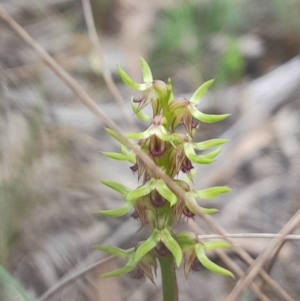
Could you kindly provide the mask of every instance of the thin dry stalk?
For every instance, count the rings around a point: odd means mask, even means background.
[[[0,6],[0,16],[10,27],[41,59],[78,97],[87,108],[103,121],[106,125],[117,133],[121,142],[128,148],[132,150],[136,156],[138,156],[153,173],[157,178],[161,178],[172,191],[187,202],[189,202],[185,195],[185,192],[168,176],[159,168],[156,165],[147,154],[136,145],[130,142],[121,132],[121,130],[115,123],[105,116],[104,112],[97,106],[93,100],[79,84],[62,68],[58,64],[38,43],[34,41],[24,29]],[[253,260],[249,254],[243,249],[235,245],[233,241],[227,237],[226,231],[216,222],[209,216],[204,214],[198,207],[193,204],[189,204],[189,205],[197,215],[204,219],[211,229],[222,236],[227,241],[232,245],[234,251],[246,262],[250,265]],[[295,300],[289,296],[267,273],[262,270],[260,273],[265,280],[283,300],[292,301]]]
[[[91,7],[90,0],[82,0],[84,16],[87,27],[89,37],[98,56],[101,63],[103,77],[108,88],[115,99],[117,104],[125,117],[128,123],[133,126],[134,125],[133,118],[128,114],[124,108],[124,101],[117,87],[114,82],[112,75],[109,69],[103,49],[102,49],[99,37],[97,33],[95,25]]]
[[[277,248],[285,241],[285,237],[291,232],[299,225],[300,221],[300,209],[295,214],[285,225],[279,233],[281,235],[277,238],[274,238],[270,243],[266,250],[257,257],[249,267],[247,275],[239,280],[235,287],[231,293],[228,297],[226,301],[232,301],[237,300],[241,292],[252,282],[255,277],[261,270],[263,266],[268,259]]]

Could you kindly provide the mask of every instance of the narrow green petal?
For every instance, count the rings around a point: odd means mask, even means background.
[[[198,156],[196,155],[194,150],[191,144],[187,143],[185,144],[184,145],[184,149],[185,153],[189,160],[195,163],[200,164],[209,164],[213,162],[215,161],[213,159],[207,158],[204,156]]]
[[[185,201],[186,205],[191,212],[195,214],[197,214],[197,210],[194,209],[197,208],[202,212],[205,214],[206,214],[210,215],[215,213],[219,211],[218,210],[214,208],[205,208],[198,205],[194,197],[193,196],[193,192],[187,192],[185,195]]]
[[[216,115],[206,114],[199,111],[191,106],[188,106],[188,109],[194,118],[205,123],[214,123],[219,122],[227,118],[231,114],[226,114]]]
[[[209,251],[219,249],[229,249],[233,246],[227,242],[223,241],[214,241],[210,242],[204,243],[204,247],[206,251]]]
[[[183,257],[182,251],[177,241],[172,237],[171,233],[167,229],[163,229],[160,234],[161,240],[165,245],[171,252],[173,255],[175,259],[176,265],[179,267],[182,260],[182,255]]]
[[[126,214],[131,210],[132,210],[133,207],[134,206],[129,203],[125,203],[122,207],[116,209],[104,210],[99,210],[98,213],[104,215],[104,216],[115,217],[120,217]]]
[[[201,99],[204,95],[208,89],[212,84],[214,81],[215,80],[210,80],[206,82],[199,87],[192,96],[190,100],[190,102],[194,104],[194,105],[199,104],[199,103]]]
[[[234,278],[234,277],[233,273],[226,269],[219,266],[210,260],[205,253],[203,246],[199,244],[196,244],[195,246],[195,250],[197,257],[204,267],[205,267],[215,273],[227,276]]]
[[[213,159],[221,152],[222,148],[222,146],[213,151],[201,156],[202,158],[209,159]]]
[[[127,155],[119,153],[109,152],[102,152],[102,154],[103,154],[107,157],[115,160],[122,161],[128,161],[132,163],[134,163],[135,160],[132,161],[132,158],[131,158]]]
[[[122,140],[119,135],[120,134],[118,134],[114,131],[108,128],[105,128],[105,129],[110,136],[111,136],[116,140],[122,144],[123,144],[121,140]]]
[[[119,258],[125,258],[129,256],[128,251],[126,250],[121,249],[117,247],[111,246],[101,245],[96,246],[97,249],[107,253],[115,256]]]
[[[183,232],[177,233],[176,236],[178,242],[182,249],[190,248],[190,247],[194,246],[197,240],[196,235],[190,232],[184,231]]]
[[[156,246],[160,239],[160,236],[158,230],[154,230],[149,238],[141,244],[140,244],[135,253],[134,258],[134,263],[136,264],[151,250]]]
[[[198,206],[203,213],[209,215],[211,215],[215,213],[219,212],[219,210],[214,208],[206,208],[199,206]]]
[[[193,143],[193,147],[198,150],[204,150],[217,146],[222,145],[228,142],[228,140],[226,139],[213,139],[205,141],[198,143]]]
[[[144,185],[137,188],[129,192],[127,196],[127,200],[130,201],[135,200],[141,197],[149,194],[154,188],[153,181],[149,180],[151,181],[146,182]]]
[[[177,202],[177,197],[167,186],[163,180],[160,179],[156,181],[156,185],[155,185],[157,190],[160,194],[163,197],[169,202],[171,206],[175,205]]]
[[[118,192],[125,198],[126,198],[127,194],[132,190],[130,189],[124,185],[120,183],[112,181],[106,180],[101,180],[101,184],[102,183],[107,186],[113,189]]]
[[[130,139],[141,140],[141,139],[145,139],[149,138],[152,134],[150,130],[151,128],[150,126],[146,131],[138,133],[136,133],[130,132],[126,134],[126,137]]]
[[[149,82],[153,82],[153,78],[151,70],[147,62],[141,57],[140,58],[140,63],[142,68],[143,80],[143,81],[147,83]]]
[[[222,194],[230,192],[232,190],[227,186],[216,186],[204,190],[196,191],[194,194],[194,196],[196,196],[202,199],[212,199]]]
[[[125,266],[110,272],[106,273],[102,275],[101,274],[101,278],[115,277],[118,276],[123,275],[128,273],[134,269],[136,265],[132,263],[134,262],[131,259]]]
[[[148,89],[152,86],[152,83],[146,83],[140,84],[133,81],[130,77],[122,68],[118,66],[117,68],[120,76],[126,85],[128,85],[130,88],[141,91],[144,91]]]
[[[140,110],[139,111],[138,106],[135,102],[134,104],[133,98],[131,98],[131,106],[134,113],[139,119],[143,121],[148,122],[152,119],[151,116],[148,115],[144,113]]]

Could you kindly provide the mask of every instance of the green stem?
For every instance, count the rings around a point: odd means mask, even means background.
[[[163,301],[178,301],[178,290],[176,277],[174,256],[173,258],[172,254],[169,255],[164,257],[159,257],[159,260],[161,268],[162,281],[163,297]]]

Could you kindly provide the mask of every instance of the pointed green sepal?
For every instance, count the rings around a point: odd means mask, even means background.
[[[143,80],[145,83],[152,82],[153,82],[153,78],[151,70],[147,62],[141,57],[140,58],[140,63],[142,68]]]
[[[160,232],[160,236],[161,240],[174,256],[177,267],[179,267],[182,260],[182,255],[183,257],[182,251],[177,241],[172,237],[172,236],[168,229],[164,229]]]
[[[227,186],[215,186],[217,187],[212,187],[204,190],[196,191],[193,195],[202,199],[212,199],[222,194],[230,192],[232,190]]]
[[[111,246],[101,245],[96,246],[97,249],[107,253],[115,256],[119,258],[127,258],[129,254],[130,253],[126,250],[121,249],[117,247]]]
[[[105,129],[109,135],[119,142],[119,143],[123,144],[122,141],[121,136],[120,138],[119,134],[112,130],[108,128],[105,128]]]
[[[227,242],[223,241],[213,241],[205,243],[204,244],[204,248],[206,251],[210,251],[218,249],[229,249],[233,246]]]
[[[215,213],[219,211],[218,210],[214,208],[205,208],[198,205],[194,197],[193,196],[193,192],[191,191],[192,192],[187,192],[185,195],[186,205],[191,212],[195,214],[197,214],[196,210],[193,208],[198,208],[199,210],[205,214],[210,215]]]
[[[193,143],[193,147],[198,150],[204,150],[221,145],[223,145],[229,141],[226,139],[212,139],[210,140],[209,140],[197,143]]]
[[[135,267],[136,266],[133,261],[133,257],[132,257],[125,266],[110,272],[106,273],[102,275],[101,274],[101,278],[105,278],[114,277],[126,274],[133,270]]]
[[[205,253],[203,245],[197,244],[195,246],[195,252],[197,257],[204,267],[215,273],[227,276],[234,278],[234,277],[233,273],[226,269],[219,266],[210,260]]]
[[[106,180],[101,180],[101,184],[102,183],[107,186],[118,192],[126,199],[126,197],[131,190],[132,189],[130,189],[124,185],[117,182]]]
[[[118,66],[118,68],[117,66],[118,72],[124,83],[130,87],[130,88],[141,91],[144,91],[152,87],[152,83],[146,83],[140,84],[133,81],[130,77],[122,68]]]
[[[189,111],[192,115],[196,119],[205,123],[214,123],[219,122],[227,118],[231,114],[223,114],[217,115],[205,114],[199,111],[191,106],[189,106]]]
[[[215,80],[210,80],[206,82],[199,87],[192,96],[190,100],[190,102],[194,104],[195,105],[199,104],[199,103],[201,99],[212,84],[214,81]]]
[[[176,233],[176,238],[183,251],[186,249],[190,249],[189,248],[194,246],[197,241],[198,241],[196,235],[190,232],[189,232],[184,231],[177,234]]]
[[[127,161],[133,164],[136,162],[134,154],[125,154],[110,152],[102,152],[102,154],[109,158],[119,161]]]
[[[138,133],[130,132],[126,134],[126,137],[130,139],[141,140],[141,139],[145,139],[149,138],[152,134],[150,130],[150,126],[146,131]]]
[[[215,150],[201,156],[202,157],[208,159],[213,159],[221,152],[222,148],[222,146],[220,147]]]
[[[120,217],[126,214],[131,210],[132,210],[133,207],[134,206],[129,203],[125,203],[122,207],[114,209],[104,210],[99,210],[98,213],[105,216],[114,217]]]
[[[207,155],[199,156],[196,155],[192,145],[191,143],[185,143],[184,145],[184,149],[185,153],[189,160],[195,163],[200,164],[210,164],[214,162],[214,160],[210,158],[207,157]]]
[[[127,198],[128,201],[132,201],[137,199],[148,194],[153,190],[155,186],[154,185],[153,179],[150,179],[149,181],[144,184],[144,185],[137,188],[133,190],[128,193]]]
[[[177,202],[177,198],[175,194],[171,191],[162,179],[158,179],[160,180],[157,180],[155,185],[156,189],[162,197],[166,199],[170,204],[172,206],[176,204]]]
[[[158,230],[156,229],[155,229],[147,240],[141,243],[137,249],[134,256],[134,263],[136,264],[150,251],[155,247],[160,240],[160,234]]]

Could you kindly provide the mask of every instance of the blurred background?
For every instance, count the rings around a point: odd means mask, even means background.
[[[123,85],[116,72],[116,65],[120,65],[137,81],[141,81],[139,55],[143,56],[148,62],[156,79],[166,80],[171,77],[176,96],[183,95],[187,98],[205,81],[215,77],[215,83],[201,103],[201,110],[207,113],[231,113],[230,118],[219,124],[202,124],[196,139],[200,141],[210,138],[223,137],[231,140],[214,165],[199,167],[194,183],[196,190],[216,185],[230,185],[233,192],[211,203],[221,211],[213,217],[231,233],[260,232],[277,233],[299,208],[300,200],[300,2],[296,0],[152,0],[91,0],[92,10],[105,59],[125,102],[125,114],[113,98],[103,78],[103,62],[89,39],[82,0],[0,0],[1,4],[49,54],[82,85],[109,117],[115,121],[124,131],[145,129],[146,125],[136,121],[129,111],[129,100],[132,92]],[[120,206],[123,201],[119,196],[103,186],[98,179],[119,181],[134,189],[138,184],[127,164],[106,159],[100,151],[118,151],[118,145],[106,134],[103,123],[90,113],[52,71],[41,63],[37,56],[0,19],[0,150],[1,158],[0,181],[0,263],[26,290],[33,299],[38,298],[61,279],[78,271],[106,256],[94,248],[98,244],[111,244],[127,249],[148,235],[147,229],[137,232],[139,225],[129,215],[115,220],[99,216],[96,210]],[[80,301],[161,300],[159,274],[156,286],[149,281],[134,279],[134,273],[118,278],[100,279],[99,275],[120,266],[125,262],[111,260],[60,289],[47,300]],[[200,272],[195,272],[185,279],[182,270],[178,270],[180,300],[224,300],[234,285],[234,281],[211,273],[199,266]],[[299,242],[287,242],[269,270],[272,277],[297,300],[300,293],[299,283],[300,273]],[[245,239],[238,242],[255,258],[268,244],[269,240]],[[0,285],[0,299],[6,301],[25,300],[9,281]],[[266,285],[263,291],[273,300],[281,300]],[[250,291],[244,291],[241,301],[256,300]],[[207,227],[196,217],[195,222],[208,233]],[[242,268],[246,267],[235,255],[231,255]],[[184,228],[190,227],[183,221],[177,227]],[[135,121],[135,125],[128,123],[126,116]],[[223,264],[217,257],[212,256],[218,263]]]

